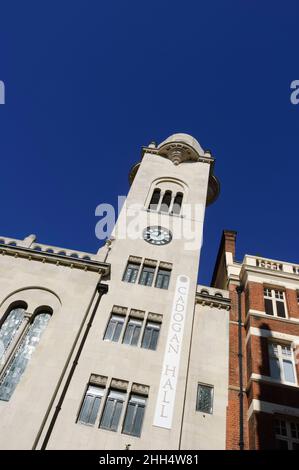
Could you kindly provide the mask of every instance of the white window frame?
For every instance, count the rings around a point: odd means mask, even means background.
[[[268,299],[272,301],[273,315],[271,315],[265,312],[266,315],[270,317],[274,316],[275,317],[283,319],[287,319],[288,317],[288,313],[286,300],[285,293],[283,290],[276,289],[274,288],[264,287],[264,299]],[[284,303],[285,315],[285,317],[279,316],[277,312],[277,305],[276,300],[281,301]]]
[[[292,435],[291,425],[294,423],[295,425],[299,426],[299,423],[296,421],[290,421],[285,419],[277,418],[276,417],[275,421],[280,422],[280,426],[282,422],[286,429],[287,435],[280,434],[280,433],[275,430],[275,440],[282,440],[287,442],[288,444],[288,450],[292,450],[293,448],[293,443],[295,443],[299,445],[299,435],[298,433],[298,438],[294,438]],[[275,429],[277,425],[275,422]]]
[[[276,379],[283,383],[292,385],[296,385],[298,384],[297,380],[297,376],[295,362],[294,354],[290,343],[280,343],[276,341],[269,341],[268,347],[269,359],[269,363],[271,358],[271,357],[275,358],[279,360],[280,379]],[[284,359],[288,360],[292,363],[293,369],[294,378],[294,382],[290,382],[285,380],[284,376],[285,376],[283,361]],[[283,354],[282,347],[286,347],[290,349],[290,354],[288,355]],[[278,355],[273,353],[273,345],[277,346]],[[270,365],[270,373],[273,378],[271,370],[271,362]]]

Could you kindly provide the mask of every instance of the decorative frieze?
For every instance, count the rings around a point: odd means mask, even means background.
[[[107,381],[108,378],[105,376],[93,374],[91,374],[90,379],[90,383],[93,385],[101,386],[106,387]]]
[[[127,391],[129,382],[121,379],[116,379],[112,378],[110,386],[111,388],[118,389],[123,391]]]
[[[134,393],[141,395],[148,396],[149,394],[149,386],[141,384],[133,383],[132,385],[131,392]]]

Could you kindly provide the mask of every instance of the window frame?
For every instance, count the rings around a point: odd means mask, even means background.
[[[272,317],[284,319],[288,319],[288,312],[285,291],[272,287],[264,287],[263,296],[264,300],[264,304],[265,314],[270,317]],[[277,303],[280,303],[284,305],[284,308],[285,316],[282,316],[278,314],[278,310]],[[266,300],[271,301],[272,309],[273,314],[269,313],[267,313],[266,308]]]
[[[123,332],[123,328],[126,322],[126,316],[115,313],[112,311],[110,315],[109,319],[107,323],[103,338],[104,341],[117,343],[121,339]],[[108,331],[110,324],[113,322],[114,318],[123,320],[122,322],[116,322],[113,331],[112,337],[110,338],[106,338],[106,335]],[[113,339],[116,331],[117,331],[117,325],[121,323],[122,323],[122,326],[119,335],[117,339]]]
[[[159,265],[156,274],[154,287],[165,290],[167,290],[169,289],[171,274],[172,270],[171,269],[161,268]],[[163,281],[162,283],[164,286],[165,278],[168,278],[168,282],[167,287],[161,287],[157,285],[158,283],[159,275],[162,275],[163,277]],[[161,274],[161,271],[165,273],[168,273],[168,276],[164,275],[166,274]]]
[[[268,341],[268,351],[270,374],[271,378],[285,384],[292,385],[298,385],[297,373],[296,369],[294,353],[292,349],[291,344],[275,341]],[[291,362],[294,379],[294,382],[289,381],[285,380],[285,372],[284,361]],[[280,377],[278,378],[274,376],[273,370],[274,370],[271,366],[271,359],[278,360]],[[290,355],[284,355],[282,348],[287,347],[290,351]],[[275,356],[273,346],[275,345],[277,348],[278,354]]]
[[[11,349],[7,360],[1,370],[0,377],[0,401],[9,402],[13,396],[23,376],[26,372],[28,367],[30,367],[30,364],[32,357],[39,345],[43,335],[53,315],[53,309],[46,307],[39,307],[31,317],[29,322],[21,330],[15,342],[13,340]],[[30,337],[29,333],[33,330],[36,319],[42,315],[48,315],[49,317],[43,328],[40,331],[39,338],[37,342],[35,341],[34,347],[31,352],[27,358],[26,357],[27,361],[24,366],[24,369],[20,371],[18,379],[12,389],[12,391],[8,399],[1,397],[1,388],[9,374],[11,369],[14,364],[19,364],[20,369],[20,363],[18,363],[18,359],[21,353],[25,354],[26,350],[26,339],[29,338],[33,341],[36,336],[32,336]],[[22,352],[22,350],[24,344],[24,348]],[[26,316],[26,310],[25,313]]]
[[[148,350],[156,351],[158,347],[158,345],[161,329],[161,322],[157,322],[147,319],[145,322],[145,326],[144,328],[142,337],[141,342],[141,348]],[[155,325],[149,329],[151,329],[149,344],[150,346],[153,336],[153,331],[155,330],[159,331],[158,332],[156,343],[156,347],[155,348],[147,347],[143,346],[146,332],[148,325]]]
[[[136,394],[137,393],[131,393],[128,400],[126,407],[125,415],[123,420],[122,433],[131,436],[140,438],[141,436],[147,404],[147,399],[148,397]],[[132,431],[136,422],[136,420],[138,409],[142,409],[143,411],[139,433],[133,432]],[[131,431],[126,431],[125,429],[126,425],[126,421],[128,417],[129,411],[129,406],[134,406],[133,417],[131,424]]]
[[[98,421],[102,403],[105,396],[105,392],[106,392],[105,386],[100,386],[93,383],[89,383],[86,388],[79,410],[76,422],[80,424],[92,427],[94,427]],[[93,396],[95,399],[100,397],[100,401],[98,407],[95,418],[94,423],[88,422],[86,422],[80,419],[81,414],[83,410],[84,404],[87,397],[88,396]],[[97,389],[101,390],[101,393],[95,394],[89,393],[89,389],[93,388],[91,389]]]
[[[214,398],[215,394],[214,387],[213,385],[200,382],[198,382],[197,385],[196,404],[196,411],[204,414],[208,414],[213,415],[214,409]],[[211,401],[210,407],[210,411],[208,411],[200,409],[200,400],[199,393],[201,388],[205,388],[210,390],[210,403]]]
[[[283,418],[279,416],[275,418],[274,424],[274,428],[275,442],[279,441],[283,441],[287,442],[288,450],[293,450],[293,443],[295,443],[299,446],[299,422],[296,420],[291,420]],[[284,426],[286,431],[286,435],[278,433],[277,431],[278,423],[279,423],[280,430],[282,422]],[[298,433],[298,437],[293,437],[292,434],[292,424],[295,424]]]
[[[154,282],[156,271],[156,266],[151,266],[145,263],[143,263],[141,267],[140,276],[139,274],[138,284],[147,287],[152,287]],[[151,282],[150,284],[141,282],[142,276],[144,272],[151,273],[152,275]],[[147,278],[148,280],[148,275]]]
[[[134,262],[130,261],[128,261],[125,268],[122,278],[122,281],[126,282],[130,284],[136,284],[137,280],[138,279],[141,265],[141,263]],[[135,266],[137,268],[133,270],[136,271],[136,276],[134,281],[131,280],[132,277],[132,272],[129,277],[131,279],[129,280],[126,279],[126,278],[128,270],[130,266]],[[133,277],[134,279],[134,276]]]
[[[118,432],[125,403],[127,399],[127,391],[120,390],[112,388],[109,388],[106,395],[99,423],[99,429],[105,430],[107,431]],[[110,423],[109,427],[102,425],[105,414],[106,409],[108,402],[113,402],[113,408],[111,416],[109,418],[109,423]],[[117,404],[121,403],[121,409],[119,415],[117,424],[115,430],[111,427],[115,414],[117,410]],[[123,397],[123,400],[115,397],[113,399],[113,394],[118,395]]]
[[[132,317],[133,316],[129,316],[126,325],[122,338],[122,344],[135,347],[139,346],[142,331],[144,322],[144,319]],[[131,333],[130,334],[130,342],[125,342],[126,334],[129,326],[132,326],[130,325],[135,325]],[[132,344],[132,341],[134,337],[134,334],[136,330],[137,326],[139,326],[139,331],[138,338],[136,344]]]

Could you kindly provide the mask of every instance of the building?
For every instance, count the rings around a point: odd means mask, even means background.
[[[299,285],[299,266],[248,256],[240,263],[235,260],[235,232],[225,231],[220,246],[211,287],[197,285],[197,279],[206,206],[215,201],[219,192],[219,183],[214,174],[214,159],[191,135],[175,134],[157,146],[154,142],[142,150],[142,159],[130,172],[131,187],[110,239],[96,255],[37,243],[33,234],[21,241],[3,237],[0,241],[1,260],[0,269],[0,449],[220,449],[296,447],[299,441],[298,367],[295,363],[295,348],[299,333],[299,314],[297,300]]]
[[[230,292],[231,305],[229,327],[229,394],[227,414],[227,449],[239,449],[242,445],[246,449],[299,449],[299,390],[298,386],[299,370],[299,265],[250,255],[246,255],[241,263],[236,261],[235,256],[236,232],[224,231],[217,259],[212,282],[214,288],[226,289]]]

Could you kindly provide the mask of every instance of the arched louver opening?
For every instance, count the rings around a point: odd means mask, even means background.
[[[51,317],[51,314],[47,313],[40,313],[36,315],[26,334],[12,358],[0,383],[0,400],[8,401],[11,397],[24,372],[29,362]]]
[[[163,212],[169,212],[169,210],[172,198],[172,192],[170,191],[166,191],[164,194],[161,205],[161,209],[159,209]]]
[[[13,340],[17,332],[23,321],[25,313],[25,309],[20,307],[11,309],[5,319],[0,328],[0,366],[1,364],[1,360],[5,354],[5,353]]]
[[[150,202],[149,207],[150,210],[157,210],[159,203],[161,194],[161,190],[158,188],[156,188],[153,192]]]
[[[181,209],[183,198],[183,193],[179,192],[178,192],[175,197],[174,200],[172,211],[173,214],[179,215],[181,211]]]

